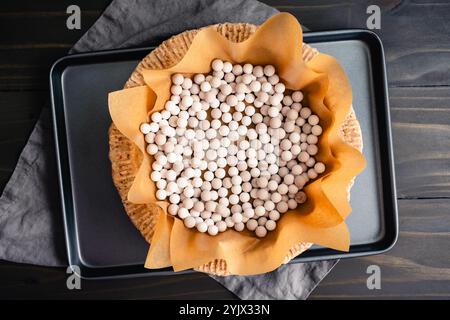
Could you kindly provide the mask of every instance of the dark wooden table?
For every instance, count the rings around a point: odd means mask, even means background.
[[[378,4],[381,8],[381,30],[376,30],[382,39],[386,50],[395,153],[400,221],[400,236],[397,245],[387,254],[356,259],[342,260],[312,294],[310,299],[340,299],[345,298],[368,299],[450,298],[450,4],[444,0],[384,1],[265,0],[280,10],[294,13],[303,24],[313,30],[352,28],[366,28],[366,9],[369,4]],[[66,52],[97,18],[108,4],[109,0],[81,1],[33,1],[1,1],[0,9],[0,191],[4,187],[14,168],[19,155],[44,104],[49,100],[48,73],[51,63]],[[82,290],[67,291],[65,270],[61,268],[49,268],[0,262],[0,298],[168,298],[214,299],[235,298],[232,294],[204,274],[196,274],[137,279],[82,282]],[[82,10],[82,30],[70,31],[65,27],[66,9],[70,4],[78,4]],[[381,269],[381,290],[368,290],[366,284],[367,277],[366,270],[369,265],[378,265]]]

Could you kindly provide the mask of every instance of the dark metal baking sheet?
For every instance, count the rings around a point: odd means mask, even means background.
[[[53,111],[61,195],[69,260],[70,264],[79,266],[82,278],[91,278],[167,274],[173,274],[172,269],[147,270],[142,267],[149,247],[127,217],[111,178],[111,166],[108,157],[108,128],[111,122],[108,111],[107,98],[108,92],[121,89],[138,62],[154,48],[131,49],[73,55],[62,58],[53,65],[50,75]],[[374,33],[363,30],[348,30],[344,31],[318,32],[304,34],[304,41],[311,44],[321,52],[331,54],[339,60],[350,78],[353,89],[353,105],[363,131],[364,153],[367,160],[367,168],[357,178],[351,192],[351,203],[353,210],[347,221],[351,234],[351,247],[348,253],[336,251],[316,246],[294,259],[292,263],[335,258],[346,258],[381,253],[391,248],[396,241],[398,230],[390,122],[384,56],[381,42]]]

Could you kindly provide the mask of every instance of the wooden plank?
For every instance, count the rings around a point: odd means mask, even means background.
[[[449,19],[435,18],[432,23],[428,23],[429,17],[450,16],[450,3],[436,2],[407,2],[399,4],[399,1],[385,1],[381,2],[365,1],[322,1],[306,1],[293,4],[289,1],[274,3],[278,9],[290,12],[297,16],[301,22],[312,30],[351,28],[366,28],[367,5],[379,3],[382,11],[381,17],[382,21],[381,30],[376,30],[385,44],[390,85],[399,86],[450,85],[450,67],[447,63],[450,59],[450,42],[441,40],[448,38]],[[0,61],[4,61],[4,67],[0,66],[0,89],[42,89],[42,84],[52,61],[65,54],[70,47],[90,26],[101,12],[101,5],[93,6],[98,9],[82,6],[82,30],[67,30],[65,26],[67,2],[63,2],[51,10],[44,5],[40,11],[25,10],[11,11],[13,7],[7,7],[10,11],[3,9],[3,16],[0,11],[0,29],[4,32],[0,42]],[[40,71],[31,75],[26,68],[18,69],[13,75],[9,72],[12,65],[19,64],[31,65]],[[51,54],[42,59],[45,48],[56,50]],[[409,30],[407,35],[403,30]]]
[[[450,3],[446,1],[401,1],[397,0],[379,1],[368,0],[336,1],[307,1],[295,2],[287,0],[279,1],[268,0],[263,2],[273,5],[282,11],[286,11],[296,15],[304,25],[314,31],[331,29],[354,28],[367,28],[366,23],[368,16],[366,12],[368,6],[374,4],[379,6],[381,10],[381,30],[374,30],[381,38],[384,44],[388,68],[388,77],[390,85],[399,86],[409,86],[450,85],[450,43],[448,33],[450,26]]]
[[[66,26],[66,7],[72,3],[64,1],[50,7],[44,3],[42,7],[36,9],[32,2],[23,6],[19,10],[9,7],[2,2],[0,13],[0,29],[2,33],[0,40],[0,83],[0,90],[48,90],[48,74],[50,67],[55,60],[65,55],[72,46],[89,28],[101,14],[104,5],[94,5],[88,6],[88,2],[81,3],[81,30],[69,30]]]
[[[446,18],[450,16],[450,3],[435,1],[409,1],[382,12],[382,27],[379,33],[385,45],[388,68],[389,84],[396,86],[422,86],[439,85],[446,86],[450,85],[450,67],[448,63],[450,59],[450,42],[443,39],[449,39],[450,21]]]
[[[81,9],[86,10],[96,10],[103,11],[106,7],[112,0],[78,0],[74,1],[70,0],[59,0],[56,2],[53,0],[42,0],[38,1],[28,0],[21,0],[20,4],[14,0],[3,0],[0,4],[0,13],[21,12],[39,12],[56,11],[60,11],[63,7],[64,9],[73,4],[79,5]]]
[[[24,45],[48,43],[58,44],[63,43],[73,43],[79,39],[100,16],[102,11],[98,10],[81,10],[81,30],[75,29],[69,30],[66,25],[66,21],[69,15],[66,12],[66,7],[62,6],[58,11],[54,11],[44,12],[40,11],[36,12],[22,12],[0,13],[0,28],[3,32],[0,41],[0,48],[3,49],[9,46],[14,47],[15,44]]]
[[[445,87],[429,87],[425,88],[394,88],[390,91],[395,163],[397,179],[397,186],[398,196],[402,198],[439,197],[450,197],[450,91]]]
[[[450,256],[449,250],[450,246],[450,199],[432,199],[428,200],[399,200],[400,222],[400,236],[397,244],[390,252],[381,255],[355,259],[342,260],[312,294],[310,299],[372,299],[376,298],[389,299],[450,299],[450,270],[449,266]],[[369,290],[366,285],[368,275],[366,272],[369,265],[378,265],[381,270],[381,290]]]
[[[450,240],[450,215],[450,199],[440,200],[400,200],[400,216],[401,234],[397,245],[387,254],[356,259],[342,260],[312,294],[310,299],[340,299],[345,298],[366,299],[381,298],[385,299],[442,298],[450,298],[450,269],[448,268]],[[234,298],[232,294],[221,288],[219,284],[205,275],[199,274],[134,279],[83,281],[81,291],[68,291],[65,286],[66,273],[60,268],[49,268],[4,263],[0,265],[0,298],[61,298],[65,299],[78,298],[154,298],[182,298],[211,299]],[[367,267],[375,264],[381,267],[381,290],[368,290],[366,286],[367,274]]]
[[[6,123],[17,121],[36,119],[39,115],[42,108],[45,103],[50,101],[49,93],[45,91],[30,91],[20,92],[17,91],[13,92],[0,92],[0,126]]]
[[[59,58],[66,55],[72,44],[53,46],[37,48],[32,47],[0,50],[0,61],[8,62],[0,64],[0,91],[49,90],[49,73],[51,65]]]
[[[22,150],[25,145],[44,104],[49,100],[48,92],[43,91],[27,91],[23,92],[0,92],[0,147],[2,151],[0,159],[0,194],[14,169],[18,158]]]
[[[207,275],[199,273],[184,275],[149,277],[144,277],[132,279],[100,280],[91,281],[81,280],[81,290],[68,290],[66,286],[67,275],[64,268],[49,268],[16,264],[4,262],[0,264],[0,299],[96,299],[199,299],[203,300],[212,299],[235,299],[236,297]]]

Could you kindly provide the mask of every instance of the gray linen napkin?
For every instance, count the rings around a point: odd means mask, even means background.
[[[49,109],[45,107],[19,159],[17,166],[0,199],[0,259],[31,264],[51,266],[62,266],[67,264],[59,202],[53,140]],[[278,11],[255,0],[197,0],[193,1],[167,0],[133,0],[123,1],[114,0],[98,20],[74,46],[69,53],[73,53],[139,46],[145,46],[186,30],[221,22],[246,22],[259,24]],[[242,299],[306,299],[309,294],[338,261],[324,261],[312,263],[285,265],[273,272],[264,275],[245,277],[240,276],[212,277]]]

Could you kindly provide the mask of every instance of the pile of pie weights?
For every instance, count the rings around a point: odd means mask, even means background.
[[[164,110],[151,113],[151,123],[143,123],[140,128],[148,144],[146,150],[153,158],[151,178],[157,186],[156,199],[169,201],[168,213],[183,220],[185,226],[213,236],[230,228],[240,231],[247,229],[254,232],[260,238],[276,228],[280,215],[306,201],[306,195],[302,190],[306,183],[325,171],[325,164],[316,161],[314,156],[318,153],[318,138],[322,132],[318,116],[313,114],[309,108],[302,105],[303,95],[301,91],[294,91],[288,94],[273,65],[260,66],[233,64],[216,59],[212,63],[212,74],[195,74],[192,78],[177,74],[172,75],[171,98],[165,104]]]

